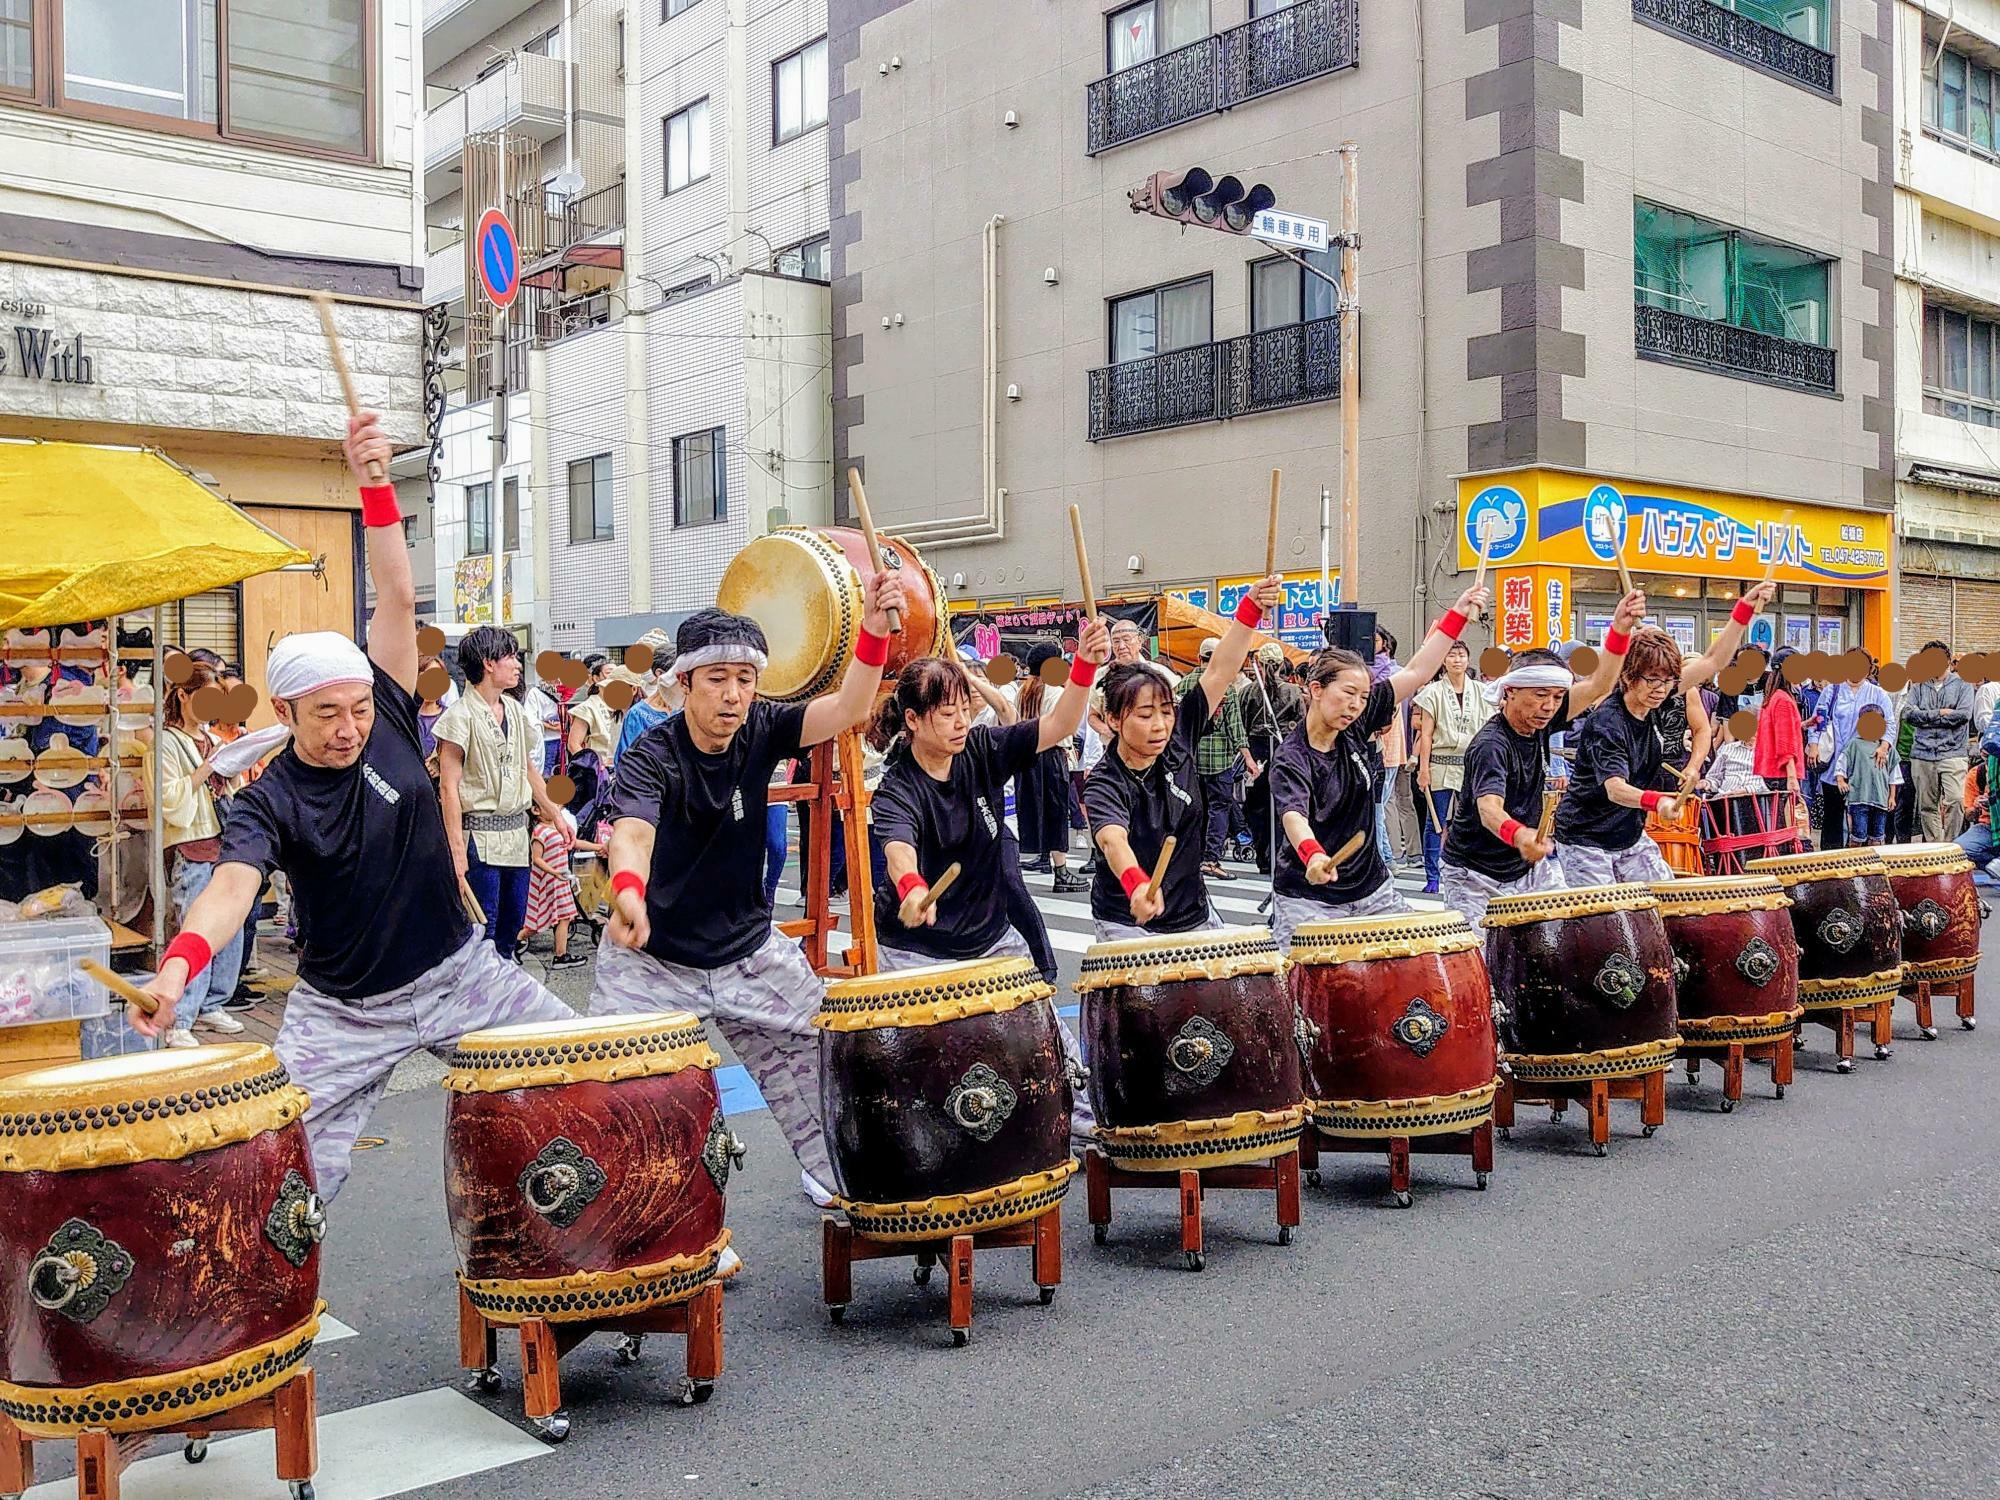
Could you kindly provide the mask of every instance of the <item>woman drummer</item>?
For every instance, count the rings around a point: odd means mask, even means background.
[[[1369,742],[1396,719],[1398,707],[1434,677],[1468,621],[1490,596],[1483,587],[1468,589],[1430,632],[1407,664],[1374,681],[1367,661],[1349,650],[1322,650],[1307,667],[1307,715],[1278,749],[1272,767],[1272,793],[1283,829],[1274,879],[1272,930],[1280,949],[1288,949],[1293,931],[1302,923],[1408,912],[1410,908],[1395,888],[1374,832],[1379,770],[1369,754]],[[1338,867],[1322,843],[1322,836],[1340,851],[1359,834],[1360,846]]]
[[[1146,663],[1122,664],[1105,675],[1104,714],[1114,739],[1085,783],[1084,806],[1100,854],[1091,888],[1091,907],[1099,942],[1221,927],[1201,873],[1207,816],[1206,802],[1195,760],[1195,746],[1237,678],[1266,611],[1277,606],[1282,580],[1271,574],[1244,597],[1197,682],[1175,705],[1172,688]],[[1177,842],[1162,879],[1152,884],[1152,868],[1169,836]]]

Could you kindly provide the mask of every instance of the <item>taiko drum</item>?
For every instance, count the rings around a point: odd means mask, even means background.
[[[1757,1045],[1777,1040],[1793,1029],[1801,1015],[1798,996],[1799,956],[1789,914],[1790,903],[1780,882],[1767,876],[1735,876],[1661,882],[1652,886],[1672,951],[1677,983],[1678,1026],[1684,1048]]]
[[[1800,1001],[1807,1012],[1870,1008],[1897,994],[1902,978],[1902,916],[1883,861],[1875,848],[1814,852],[1750,861],[1745,870],[1779,880],[1792,903],[1789,912],[1799,951]]]
[[[1950,982],[1975,975],[1980,957],[1981,903],[1973,882],[1974,864],[1956,843],[1883,846],[1875,851],[1882,860],[1902,916],[1902,955],[1906,981]]]

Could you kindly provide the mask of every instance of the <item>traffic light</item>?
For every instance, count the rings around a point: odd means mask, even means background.
[[[1262,182],[1246,188],[1238,177],[1226,174],[1219,179],[1198,165],[1180,173],[1159,171],[1128,193],[1133,212],[1146,213],[1183,223],[1239,235],[1248,233],[1258,213],[1275,205],[1275,192]]]

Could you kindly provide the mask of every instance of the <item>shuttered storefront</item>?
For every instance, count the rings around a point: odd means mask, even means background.
[[[1898,582],[1896,619],[1899,653],[1907,656],[1932,639],[1942,640],[1958,652],[2000,650],[2000,582],[1903,573]]]

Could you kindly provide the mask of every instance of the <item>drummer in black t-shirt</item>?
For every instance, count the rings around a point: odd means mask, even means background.
[[[1396,708],[1435,676],[1465,625],[1491,595],[1482,587],[1466,590],[1428,635],[1407,664],[1373,684],[1368,663],[1354,652],[1329,648],[1318,653],[1306,667],[1306,715],[1278,748],[1271,771],[1271,792],[1281,824],[1273,888],[1272,931],[1280,949],[1288,949],[1293,932],[1304,923],[1407,912],[1411,908],[1396,890],[1374,833],[1380,760],[1371,754],[1371,740],[1396,718]],[[1321,839],[1338,851],[1357,834],[1365,835],[1362,845],[1337,868]]]
[[[274,711],[293,737],[260,778],[234,797],[215,875],[193,905],[146,990],[162,1002],[154,1018],[132,1013],[133,1025],[150,1035],[169,1022],[184,986],[242,926],[272,870],[287,873],[300,940],[299,973],[274,1047],[292,1077],[311,1097],[305,1120],[319,1195],[332,1200],[348,1174],[351,1150],[397,1064],[422,1047],[442,1056],[467,1032],[494,1026],[573,1019],[573,1010],[509,962],[470,925],[421,741],[413,693],[418,665],[415,591],[394,488],[367,483],[370,464],[386,465],[393,452],[373,413],[350,420],[345,453],[361,487],[363,533],[377,599],[366,653],[331,631],[288,636],[270,652],[266,680]]]
[[[1175,704],[1172,689],[1148,663],[1121,664],[1105,675],[1103,715],[1114,732],[1105,754],[1084,782],[1083,804],[1100,855],[1090,893],[1097,939],[1107,941],[1220,927],[1200,871],[1206,827],[1206,802],[1195,764],[1195,746],[1236,678],[1264,616],[1281,598],[1281,579],[1272,574],[1244,596],[1196,685]],[[1149,888],[1150,872],[1168,835],[1176,838],[1175,851],[1157,892]]]
[[[802,1186],[817,1203],[829,1202],[831,1176],[819,1111],[818,1034],[810,1024],[823,999],[823,986],[796,942],[775,931],[765,880],[767,792],[776,766],[864,721],[875,697],[888,651],[888,612],[905,603],[896,573],[870,573],[858,645],[836,691],[804,703],[776,703],[757,697],[758,677],[768,663],[767,638],[753,619],[712,608],[696,612],[677,627],[674,670],[686,695],[682,712],[645,732],[620,758],[608,812],[615,825],[607,852],[615,914],[597,960],[591,1012],[643,1013],[678,1008],[712,1019],[755,1082],[803,1168]]]

